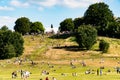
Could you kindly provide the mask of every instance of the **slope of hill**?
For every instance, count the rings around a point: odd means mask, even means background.
[[[75,58],[80,59],[89,59],[93,58],[110,57],[120,57],[120,41],[119,39],[103,37],[99,37],[97,43],[93,46],[91,50],[88,51],[84,50],[79,50],[77,46],[78,46],[76,42],[72,42],[71,39],[74,37],[70,37],[66,39],[52,39],[45,36],[44,37],[42,36],[24,36],[25,43],[24,46],[25,48],[24,52],[23,57],[27,56],[27,57],[37,60],[68,60],[77,59]],[[103,39],[106,41],[110,43],[110,49],[109,47],[108,53],[103,53],[103,54],[99,51],[98,50],[99,44],[99,40],[100,40]]]

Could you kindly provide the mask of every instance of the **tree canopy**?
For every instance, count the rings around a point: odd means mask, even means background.
[[[60,23],[60,27],[59,28],[60,32],[65,31],[73,31],[74,27],[74,22],[73,24],[72,18],[68,18],[66,19]]]
[[[42,24],[42,23],[37,21],[37,22],[32,23],[30,27],[30,33],[39,33],[44,32],[45,29],[44,28]]]
[[[25,34],[30,32],[30,20],[29,19],[25,17],[20,17],[22,18],[18,18],[15,23],[14,29],[15,31],[20,33],[24,35]]]
[[[120,38],[120,23],[118,22],[112,22],[110,23],[109,23],[107,31],[107,35],[110,37],[116,38]]]
[[[114,19],[112,11],[110,10],[108,5],[102,2],[103,3],[96,3],[89,6],[89,7],[86,11],[84,15],[84,18],[85,24],[90,24],[94,26],[99,26],[100,28],[98,30],[99,33],[100,31],[101,35],[104,35],[105,31],[107,27],[108,23],[114,21]]]
[[[73,22],[74,22],[74,29],[78,29],[79,26],[85,23],[84,22],[83,20],[84,20],[83,16],[82,18],[75,18]]]

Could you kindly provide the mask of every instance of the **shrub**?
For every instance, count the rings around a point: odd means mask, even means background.
[[[18,33],[10,31],[0,31],[0,59],[5,59],[14,57],[18,57],[18,56],[22,55],[24,47],[23,49],[23,47],[24,39],[23,41],[22,35],[21,35]]]
[[[4,46],[4,56],[1,58],[11,58],[16,55],[15,53],[15,49],[13,45],[12,44],[8,44]]]
[[[78,29],[76,36],[76,41],[79,45],[80,48],[84,48],[88,50],[91,49],[91,48],[94,44],[96,41],[97,35],[97,31],[93,26],[89,25],[81,25]]]
[[[107,52],[109,47],[109,43],[103,40],[100,40],[99,47],[100,51],[103,51],[101,52],[106,53]]]

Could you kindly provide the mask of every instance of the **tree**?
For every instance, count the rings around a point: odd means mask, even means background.
[[[120,23],[118,22],[114,22],[116,21],[109,23],[107,31],[108,36],[111,37],[120,38]]]
[[[35,22],[31,24],[30,29],[30,33],[38,33],[42,32],[43,33],[45,29],[44,28],[41,22]]]
[[[29,19],[25,17],[20,17],[22,18],[18,18],[15,23],[14,29],[15,31],[20,33],[24,35],[25,34],[30,32],[30,20]]]
[[[51,34],[54,34],[55,33],[53,28],[53,24],[51,24]]]
[[[83,20],[84,20],[83,16],[82,18],[75,18],[73,22],[74,22],[74,29],[78,29],[79,26],[85,23],[84,22]]]
[[[60,27],[59,28],[60,32],[65,31],[73,31],[74,27],[74,22],[73,24],[72,18],[68,18],[66,19],[60,23]]]
[[[3,26],[2,26],[0,30],[6,31],[9,30],[7,26],[5,25]]]
[[[0,31],[0,59],[4,59],[9,58],[16,57],[20,56],[23,52],[23,48],[24,50],[23,45],[24,41],[22,37],[19,33],[15,32],[13,32],[9,30],[10,31]]]
[[[51,24],[51,30],[53,28],[53,24]]]
[[[103,3],[97,3],[90,5],[88,9],[86,11],[84,15],[84,18],[85,24],[90,24],[94,26],[98,26],[96,27],[100,26],[99,27],[98,29],[97,27],[99,35],[105,35],[106,33],[106,31],[108,23],[114,21],[114,19],[112,11],[110,10],[108,5],[102,2]]]
[[[88,50],[91,48],[96,41],[97,35],[97,31],[93,26],[89,25],[81,25],[78,29],[76,36],[76,41],[79,45],[79,47],[84,49],[84,48]]]

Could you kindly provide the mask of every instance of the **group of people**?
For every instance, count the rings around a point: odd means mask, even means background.
[[[86,74],[95,74],[95,70],[96,72],[98,73],[96,74],[101,76],[103,72],[102,73],[102,68],[99,69],[99,67],[97,70],[91,69],[86,70],[85,73]]]
[[[26,71],[20,70],[21,79],[27,79],[30,75],[31,73],[28,71]],[[19,71],[15,71],[13,72],[12,73],[12,78],[16,78],[18,76],[17,73]]]
[[[21,78],[22,79],[26,80],[30,75],[31,73],[29,71],[25,71],[21,70],[20,71],[16,71],[12,72],[12,78],[17,78],[18,77],[17,73],[20,72]],[[56,80],[56,78],[54,77],[52,77],[52,80]],[[49,80],[48,76],[47,78],[46,76],[45,80]],[[46,73],[48,71],[42,71]],[[42,78],[39,80],[44,80]]]

